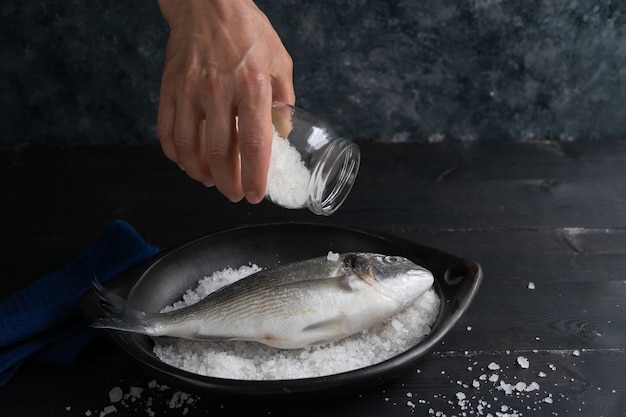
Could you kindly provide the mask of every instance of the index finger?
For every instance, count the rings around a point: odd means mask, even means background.
[[[245,197],[249,202],[254,204],[259,202],[264,198],[269,167],[273,132],[271,114],[271,107],[272,101],[271,88],[266,87],[258,90],[256,94],[249,96],[240,102],[238,108],[238,122],[239,128],[238,135],[239,147],[241,158],[241,179]]]

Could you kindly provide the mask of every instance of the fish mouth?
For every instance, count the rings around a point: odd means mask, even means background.
[[[344,259],[344,266],[353,270],[362,280],[371,285],[375,283],[376,280],[372,266],[368,261],[368,260],[359,254],[357,253],[347,255]]]

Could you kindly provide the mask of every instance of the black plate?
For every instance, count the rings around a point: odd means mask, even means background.
[[[281,223],[238,228],[202,237],[161,254],[142,265],[111,280],[105,286],[127,299],[131,305],[145,311],[156,312],[180,299],[185,290],[195,286],[200,278],[227,267],[237,267],[252,262],[264,268],[295,261],[326,255],[330,249],[335,252],[364,251],[404,256],[431,270],[435,277],[435,287],[442,301],[439,314],[430,334],[414,347],[384,362],[356,370],[327,376],[302,379],[259,381],[236,380],[202,376],[182,370],[161,362],[153,353],[153,340],[147,336],[108,330],[104,330],[121,349],[133,357],[150,373],[161,381],[182,389],[205,393],[209,392],[225,397],[252,397],[261,400],[298,400],[336,396],[360,391],[398,377],[431,352],[466,310],[474,297],[482,280],[482,272],[479,264],[401,238],[334,226],[294,223]],[[89,321],[102,316],[104,311],[96,294],[91,290],[82,298],[82,309]]]

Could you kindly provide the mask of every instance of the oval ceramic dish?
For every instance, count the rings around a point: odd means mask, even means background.
[[[482,280],[482,271],[477,263],[397,237],[340,227],[315,224],[281,223],[237,228],[209,235],[167,251],[108,282],[105,286],[127,299],[130,305],[145,311],[156,312],[180,299],[186,290],[195,286],[198,280],[226,267],[238,267],[252,262],[264,268],[325,255],[330,251],[341,253],[352,251],[375,252],[404,256],[431,270],[435,277],[435,288],[442,300],[438,317],[429,335],[410,349],[381,363],[347,372],[312,378],[264,381],[236,380],[202,376],[173,367],[159,360],[153,352],[154,341],[148,336],[103,329],[121,349],[130,355],[150,373],[164,383],[195,392],[208,392],[224,397],[244,397],[262,400],[301,400],[337,396],[360,391],[399,377],[432,351],[465,312],[475,295]],[[82,309],[88,320],[103,316],[104,311],[95,292],[90,290],[82,299]]]

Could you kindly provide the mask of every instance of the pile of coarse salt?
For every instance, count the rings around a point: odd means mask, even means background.
[[[279,205],[288,208],[301,208],[306,205],[308,197],[308,188],[311,176],[310,172],[302,160],[300,153],[290,144],[288,140],[281,137],[274,128],[270,164],[268,172],[266,194],[270,200]]]
[[[356,335],[324,345],[292,350],[283,350],[252,342],[235,341],[221,342],[209,342],[179,339],[167,339],[157,340],[154,350],[155,355],[162,361],[178,368],[201,375],[231,379],[252,380],[270,380],[307,378],[334,374],[361,368],[384,361],[412,347],[429,334],[438,314],[440,299],[432,287],[410,306],[387,321]],[[164,312],[191,305],[217,289],[260,270],[259,266],[251,265],[236,269],[226,268],[200,280],[197,288],[188,290],[181,301],[163,310]],[[331,261],[336,260],[339,256],[330,252],[327,257]]]

